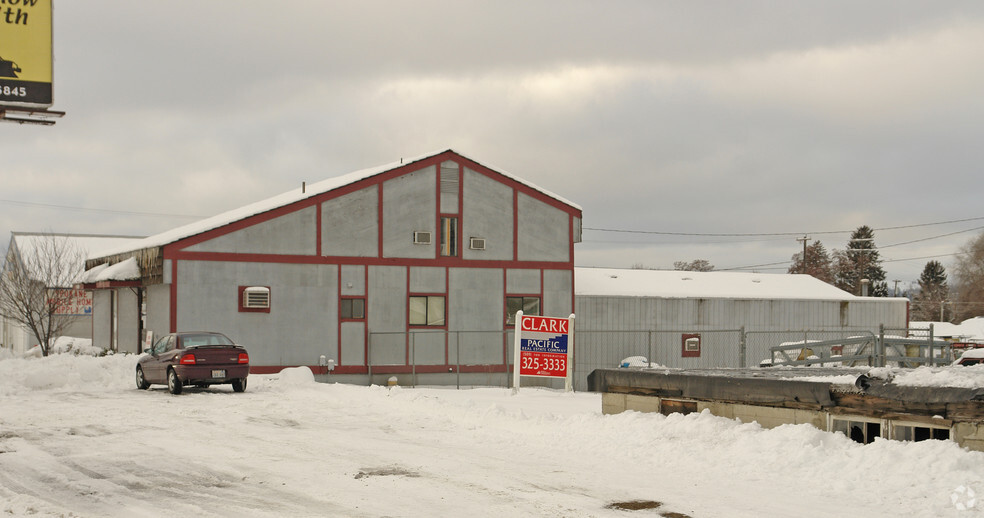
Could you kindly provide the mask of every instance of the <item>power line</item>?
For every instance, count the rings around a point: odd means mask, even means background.
[[[0,203],[7,203],[11,204],[29,206],[86,212],[93,212],[132,215],[160,217],[176,217],[194,219],[200,219],[206,216],[194,215],[159,213],[136,211],[128,211],[108,209],[90,208],[63,205],[51,204],[14,200],[0,199]]]
[[[855,230],[839,230],[833,231],[795,232],[751,233],[696,233],[661,231],[650,231],[583,227],[583,230],[603,232],[637,234],[696,237],[765,237],[794,236],[851,233]],[[871,230],[875,231],[897,230],[957,223],[984,220],[984,216],[978,217],[927,223],[877,228]]]

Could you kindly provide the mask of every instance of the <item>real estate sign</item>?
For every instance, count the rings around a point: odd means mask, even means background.
[[[0,5],[0,105],[37,108],[47,108],[53,104],[52,87],[52,0],[1,0]]]
[[[520,385],[520,376],[527,376],[557,378],[565,378],[565,389],[571,391],[571,377],[573,369],[573,314],[566,318],[525,315],[521,311],[516,314],[516,324],[514,374],[514,388],[518,389]]]

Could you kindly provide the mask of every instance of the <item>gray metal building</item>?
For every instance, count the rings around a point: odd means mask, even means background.
[[[583,388],[588,374],[595,368],[616,368],[622,358],[642,355],[650,362],[673,368],[753,367],[770,355],[769,348],[785,342],[830,339],[860,334],[878,334],[882,326],[894,330],[904,330],[908,323],[908,300],[904,298],[857,297],[808,275],[587,268],[576,268],[577,388]]]
[[[116,335],[132,337],[129,345],[120,340],[120,350],[140,351],[148,331],[156,335],[181,330],[218,330],[248,347],[254,372],[276,372],[285,367],[305,365],[339,380],[365,380],[367,376],[460,372],[483,373],[508,371],[508,314],[520,308],[547,315],[568,315],[574,308],[574,243],[580,241],[581,209],[573,203],[518,178],[449,150],[330,179],[155,236],[87,260],[87,270],[134,260],[141,274],[137,280],[107,278],[86,287],[96,290],[93,304],[97,322],[113,322],[114,329],[94,329],[94,336]],[[472,333],[466,344],[451,342],[450,336],[463,331]]]

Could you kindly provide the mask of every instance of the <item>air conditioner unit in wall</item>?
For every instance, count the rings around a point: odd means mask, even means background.
[[[486,240],[483,238],[471,237],[469,240],[469,248],[473,250],[486,250]]]
[[[243,294],[242,303],[244,308],[253,309],[265,309],[270,307],[270,288],[266,287],[252,286],[244,289]]]
[[[432,241],[431,236],[431,232],[423,231],[414,231],[413,234],[413,243],[416,244],[425,244],[423,245],[431,244]]]

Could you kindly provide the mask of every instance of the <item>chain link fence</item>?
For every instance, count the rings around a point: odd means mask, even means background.
[[[587,390],[587,376],[596,369],[621,367],[629,359],[633,365],[656,365],[664,367],[693,369],[767,367],[775,365],[801,366],[856,367],[942,365],[952,363],[954,354],[949,343],[934,337],[931,329],[879,329],[876,333],[868,329],[746,331],[738,329],[633,330],[575,330],[574,390]],[[514,334],[512,330],[497,331],[429,331],[370,333],[367,351],[368,383],[384,383],[391,373],[410,376],[407,385],[428,384],[467,386],[511,386]],[[542,378],[524,378],[523,385],[563,388],[563,380]]]

